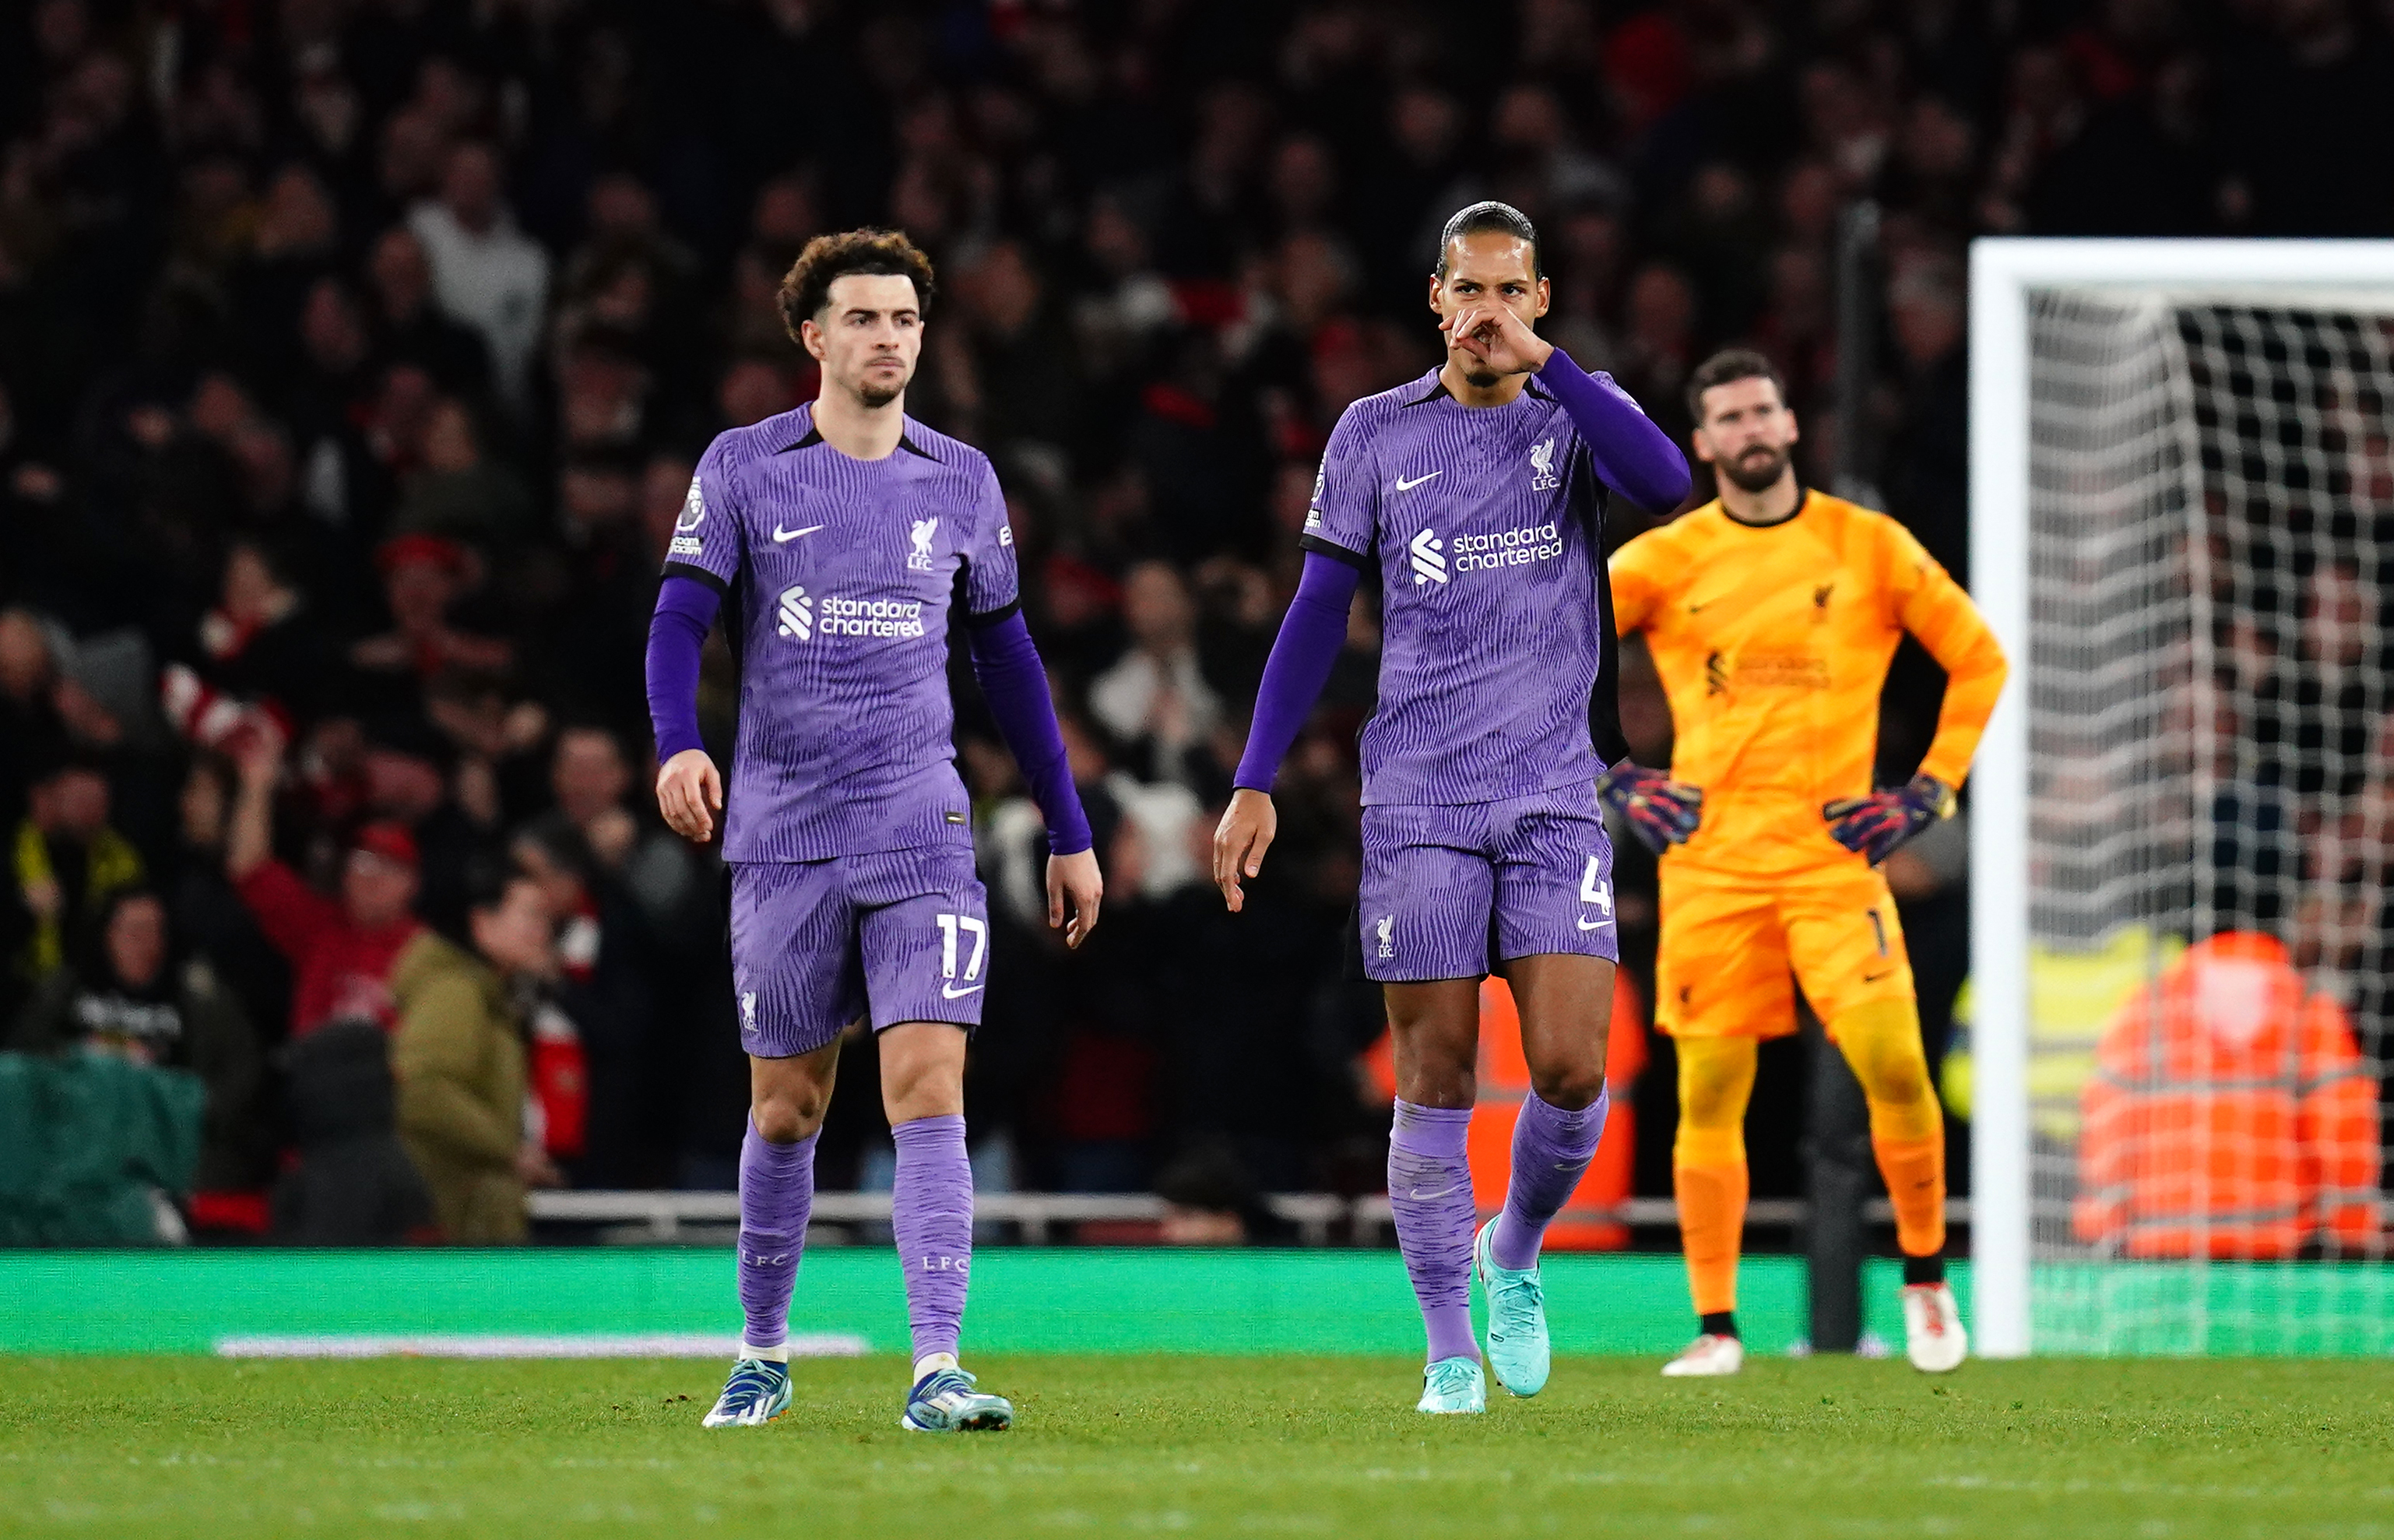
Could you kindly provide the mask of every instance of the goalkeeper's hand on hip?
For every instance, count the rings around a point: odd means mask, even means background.
[[[1864,855],[1874,867],[1932,823],[1952,815],[1955,799],[1954,790],[1933,777],[1922,773],[1901,788],[1876,791],[1866,796],[1837,799],[1822,806],[1822,817],[1829,823],[1831,836],[1847,849]]]
[[[1595,783],[1602,805],[1618,815],[1641,844],[1659,856],[1670,846],[1683,844],[1700,826],[1703,798],[1702,788],[1674,781],[1664,771],[1650,769],[1624,760],[1606,771]]]

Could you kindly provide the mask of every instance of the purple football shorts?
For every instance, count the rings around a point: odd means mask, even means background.
[[[985,890],[976,875],[973,849],[962,844],[846,856],[815,862],[733,863],[730,917],[734,981],[743,1050],[755,1058],[781,1058],[809,1053],[828,1045],[849,1024],[866,1019],[875,1032],[905,1021],[950,1022],[969,1029],[980,1023],[990,952]]]
[[[1362,868],[1358,913],[1365,974],[1375,981],[1392,982],[1479,977],[1490,971],[1493,961],[1543,954],[1586,954],[1618,962],[1611,878],[1611,849],[1592,783],[1485,804],[1366,806],[1361,818]]]

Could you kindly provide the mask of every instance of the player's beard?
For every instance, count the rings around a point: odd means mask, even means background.
[[[1734,460],[1719,463],[1716,467],[1719,474],[1745,492],[1759,494],[1777,484],[1788,467],[1790,457],[1787,449],[1753,446]]]
[[[885,384],[876,379],[869,365],[851,388],[860,403],[868,410],[878,410],[901,399],[911,383],[915,367],[907,362],[894,384]]]

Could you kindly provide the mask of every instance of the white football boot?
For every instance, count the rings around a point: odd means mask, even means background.
[[[1425,1368],[1424,1389],[1416,1408],[1419,1413],[1436,1415],[1483,1415],[1486,1405],[1485,1384],[1481,1362],[1478,1357],[1456,1356],[1436,1361]]]
[[[1904,1285],[1901,1295],[1906,1330],[1906,1354],[1914,1368],[1927,1373],[1951,1373],[1964,1362],[1967,1353],[1967,1339],[1951,1287],[1941,1283]]]
[[[1741,1372],[1745,1352],[1741,1340],[1735,1336],[1705,1333],[1680,1354],[1664,1364],[1661,1372],[1666,1377],[1703,1377],[1730,1375]]]

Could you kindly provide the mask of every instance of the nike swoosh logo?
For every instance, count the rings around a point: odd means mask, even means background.
[[[784,531],[778,524],[771,533],[775,543],[784,543],[789,540],[813,533],[826,526],[822,525],[810,526],[793,531]]]
[[[1442,470],[1428,473],[1421,477],[1408,480],[1401,475],[1396,481],[1396,490],[1401,491],[1410,490],[1443,474]]]
[[[1611,925],[1611,921],[1608,919],[1601,919],[1591,921],[1582,918],[1577,921],[1578,928],[1583,931],[1602,928]]]
[[[1692,615],[1701,612],[1703,608],[1707,608],[1717,600],[1708,600],[1702,603],[1692,603],[1688,606],[1688,612]]]
[[[1424,1192],[1417,1186],[1411,1191],[1410,1196],[1413,1201],[1431,1201],[1451,1195],[1461,1190],[1459,1183],[1435,1192]]]
[[[1875,974],[1864,974],[1863,982],[1875,982],[1890,975],[1892,970],[1888,969]]]
[[[953,1000],[980,991],[985,986],[977,984],[959,989],[950,984],[942,984],[942,998]]]

